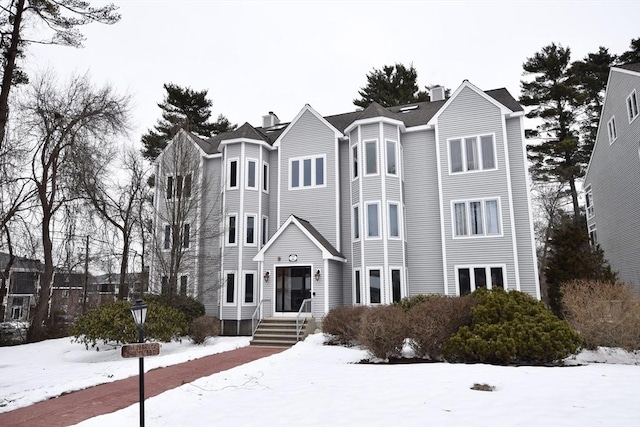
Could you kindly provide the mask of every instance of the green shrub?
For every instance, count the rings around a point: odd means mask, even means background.
[[[632,352],[640,349],[640,295],[629,285],[617,282],[604,282],[579,280],[563,283],[561,288],[562,296],[562,304],[565,310],[564,317],[583,338],[585,347],[591,349],[595,349],[599,346],[614,347],[620,347]]]
[[[359,328],[362,316],[368,307],[360,306],[354,306],[352,307],[338,307],[329,311],[322,321],[322,328],[329,343],[348,346],[356,345]]]
[[[443,360],[442,348],[447,341],[461,326],[471,326],[471,310],[476,301],[471,296],[455,297],[440,296],[434,295],[424,300],[410,309],[407,314],[408,334],[412,348],[418,357],[428,357],[433,360]]]
[[[412,308],[434,297],[434,295],[428,295],[421,294],[403,298],[400,302],[394,302],[393,304],[402,308],[406,311],[408,311]]]
[[[507,292],[499,288],[491,291],[482,288],[471,294],[479,303],[472,309],[472,326],[463,326],[443,347],[445,359],[451,362],[476,362],[496,364],[547,364],[561,360],[577,352],[581,343],[581,338],[566,321],[560,320],[541,303],[529,295],[516,291]]]
[[[126,301],[116,301],[101,306],[80,317],[71,328],[71,333],[77,342],[83,343],[87,347],[96,347],[98,341],[111,344],[133,343],[138,341],[138,330],[133,319],[130,309],[132,304]],[[185,317],[181,312],[154,302],[149,302],[144,329],[146,339],[156,340],[166,342],[170,341],[175,337],[186,334],[188,327]]]
[[[143,297],[145,302],[155,302],[176,309],[184,314],[188,325],[195,319],[205,315],[205,309],[203,304],[194,298],[175,294],[171,295],[165,294],[158,295],[152,294],[147,294]]]
[[[214,337],[220,335],[221,329],[220,321],[218,318],[209,316],[201,316],[192,321],[189,328],[189,335],[193,343],[198,344],[204,343],[207,337]]]
[[[363,313],[360,324],[358,336],[358,341],[375,357],[382,359],[387,359],[390,357],[397,357],[401,356],[404,341],[407,336],[406,314],[404,310],[398,306],[392,305],[386,306],[379,306],[368,309]]]

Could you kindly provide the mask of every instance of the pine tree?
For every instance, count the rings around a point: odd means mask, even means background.
[[[172,83],[162,85],[166,91],[165,97],[162,103],[157,104],[162,110],[162,117],[158,121],[154,129],[150,129],[141,139],[144,146],[142,153],[145,158],[152,161],[157,157],[166,146],[169,141],[182,128],[205,138],[235,129],[236,126],[231,124],[225,116],[219,115],[217,121],[213,123],[210,122],[212,101],[207,98],[208,90],[196,91],[188,87],[184,88]]]
[[[386,65],[381,69],[375,69],[367,74],[367,85],[358,91],[361,98],[353,100],[354,105],[365,108],[374,101],[385,107],[400,105],[429,100],[428,92],[419,90],[417,82],[417,72],[412,64],[407,68],[402,64],[396,63],[394,66]]]
[[[532,172],[534,180],[545,182],[553,181],[569,185],[575,218],[579,218],[580,212],[576,181],[583,176],[590,154],[584,142],[580,140],[577,123],[577,107],[581,106],[582,98],[577,80],[570,72],[570,49],[552,43],[530,58],[523,64],[525,75],[534,75],[533,81],[521,81],[522,91],[520,101],[523,105],[535,107],[527,113],[527,117],[541,119],[543,123],[538,126],[537,135],[544,141],[539,144],[528,146],[529,158],[532,163]]]
[[[630,49],[619,56],[618,61],[618,65],[623,65],[633,63],[640,63],[640,37],[636,39],[632,39],[630,45]]]
[[[574,76],[577,84],[584,113],[580,125],[581,134],[585,144],[584,148],[586,152],[590,157],[596,137],[603,104],[606,86],[611,66],[616,62],[618,56],[610,54],[607,48],[600,47],[598,52],[586,55],[583,60],[573,62],[568,72]]]
[[[604,253],[599,246],[592,247],[587,236],[585,219],[581,216],[576,220],[566,214],[554,227],[551,233],[549,256],[545,270],[545,275],[548,288],[549,305],[556,315],[562,318],[561,286],[570,280],[579,279],[602,281],[615,281],[616,275],[613,271],[604,257]]]

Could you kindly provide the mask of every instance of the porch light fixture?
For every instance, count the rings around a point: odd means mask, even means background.
[[[266,271],[263,276],[264,281],[266,284],[269,280],[270,276],[270,272],[268,271]]]
[[[316,281],[319,281],[321,274],[320,270],[319,269],[315,272],[314,277]]]

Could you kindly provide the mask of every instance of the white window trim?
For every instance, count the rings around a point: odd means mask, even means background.
[[[390,302],[393,303],[393,285],[392,270],[399,270],[400,274],[400,301],[407,296],[405,291],[405,287],[404,283],[405,281],[404,268],[401,266],[389,266],[389,294],[391,299]]]
[[[175,191],[176,180],[175,180],[173,175],[168,175],[166,176],[164,192],[165,194],[165,200],[173,200],[173,198]],[[168,191],[169,183],[170,179],[171,181],[171,191]]]
[[[617,130],[615,120],[615,116],[612,116],[607,123],[607,129],[609,140],[610,145],[614,143],[617,139]]]
[[[359,145],[358,143],[351,145],[350,150],[350,165],[351,181],[355,181],[359,178],[362,171],[361,161],[361,157]],[[354,158],[353,153],[355,148],[358,157],[357,158],[358,163],[357,168],[357,176],[355,175],[356,169],[354,166]]]
[[[391,240],[403,240],[403,212],[401,203],[397,201],[387,201],[387,214],[388,218],[387,222],[388,226],[388,238]],[[391,205],[397,205],[397,218],[398,236],[391,236],[391,220],[390,209]]]
[[[381,212],[381,201],[369,201],[364,203],[365,209],[365,213],[361,214],[361,218],[365,218],[365,223],[361,227],[361,231],[365,230],[364,237],[367,240],[378,240],[382,239],[382,215],[385,214]],[[371,205],[377,205],[377,214],[378,236],[369,236],[369,213],[368,206]]]
[[[257,222],[257,215],[253,213],[246,213],[244,217],[243,233],[243,242],[244,246],[254,247],[258,245],[257,244],[258,230],[259,226]],[[253,243],[248,243],[247,241],[248,235],[247,231],[248,221],[249,216],[254,218],[253,235]]]
[[[258,282],[258,274],[256,270],[242,270],[242,276],[241,283],[242,281],[241,296],[241,306],[256,306]],[[253,302],[249,303],[245,302],[246,292],[246,274],[253,274],[254,279],[253,288]]]
[[[290,158],[289,160],[288,185],[288,189],[293,191],[310,189],[315,188],[325,188],[327,185],[327,167],[326,154],[320,154],[318,155],[306,156]],[[323,159],[323,185],[316,185],[316,159],[321,158]],[[311,186],[304,186],[304,160],[311,160]],[[296,188],[292,186],[292,164],[294,161],[298,161],[300,166],[298,172],[299,184]]]
[[[393,177],[397,177],[401,175],[400,173],[399,154],[398,145],[399,145],[397,141],[392,139],[386,139],[385,142],[385,175]],[[388,173],[388,157],[387,144],[392,142],[394,145],[395,163],[396,173]]]
[[[483,134],[462,136],[447,139],[448,171],[450,175],[468,174],[475,173],[479,173],[498,170],[496,133],[484,133]],[[480,167],[475,170],[467,170],[467,164],[465,143],[465,139],[469,139],[474,137],[476,140],[476,145],[478,149],[478,162]],[[493,148],[494,168],[485,169],[482,167],[483,163],[483,159],[481,143],[481,138],[487,136],[492,136]],[[461,143],[462,166],[463,170],[458,172],[452,172],[451,151],[451,141],[460,139]]]
[[[268,229],[269,225],[269,220],[268,216],[264,215],[263,214],[262,219],[260,226],[261,227],[260,232],[260,236],[261,246],[267,243],[269,239]],[[262,237],[264,236],[265,238]]]
[[[352,281],[353,296],[352,301],[353,305],[363,305],[363,299],[364,301],[363,292],[363,280],[361,268],[358,267],[353,269],[353,283]],[[357,297],[356,299],[357,294],[356,283],[356,272],[360,274],[360,301],[361,302],[357,303]]]
[[[234,212],[235,213],[230,213],[226,216],[225,227],[225,246],[229,247],[233,247],[238,245],[238,235],[239,235],[238,231],[239,223],[238,218],[238,214]],[[235,217],[235,237],[234,242],[236,243],[229,243],[229,218],[231,217]]]
[[[384,267],[378,266],[371,266],[366,268],[366,276],[364,281],[367,290],[366,294],[367,298],[366,298],[368,305],[379,305],[385,304],[384,291],[384,278],[385,276],[384,271]],[[373,270],[378,270],[380,273],[380,303],[371,303],[371,295],[370,288],[371,290],[370,281],[370,272]],[[362,277],[361,279],[361,287],[362,285]]]
[[[240,188],[240,163],[238,157],[236,157],[227,159],[227,164],[225,180],[226,182],[226,189],[231,190],[235,190]],[[236,163],[236,186],[231,187],[231,178],[230,180],[231,174],[231,163],[235,161]]]
[[[506,264],[471,264],[467,265],[454,265],[454,274],[456,289],[456,295],[460,297],[460,287],[458,270],[466,268],[470,270],[470,292],[476,291],[475,282],[475,277],[473,273],[473,269],[480,268],[484,268],[487,279],[487,289],[492,289],[491,272],[491,268],[502,268],[503,282],[504,289],[507,290],[508,284],[507,277]]]
[[[588,236],[589,242],[592,247],[594,247],[598,245],[597,232],[597,228],[595,222],[594,224],[590,224],[588,227]],[[595,241],[592,241],[591,232],[595,233]]]
[[[593,195],[591,185],[590,183],[589,185],[585,187],[585,204],[586,218],[589,219],[593,218],[595,215],[594,210]],[[590,200],[590,204],[589,206],[589,202]]]
[[[498,238],[504,236],[504,224],[502,216],[501,201],[501,196],[496,197],[476,198],[470,199],[452,200],[450,204],[451,216],[451,234],[453,239],[464,239],[487,238]],[[499,233],[497,234],[487,234],[487,223],[485,205],[486,201],[492,201],[497,200],[497,205]],[[471,220],[470,203],[473,202],[481,202],[483,211],[483,234],[471,234]],[[465,206],[466,218],[467,234],[458,236],[455,230],[456,219],[455,216],[455,204],[464,202]]]
[[[629,123],[631,124],[640,114],[637,96],[635,88],[626,99],[627,113],[628,113]],[[636,108],[635,115],[633,115],[633,109],[632,111],[633,104],[629,101],[634,100],[635,100],[635,106]]]
[[[266,194],[269,194],[269,174],[270,172],[269,167],[269,163],[263,160],[263,164],[261,172],[262,172],[262,182],[261,184],[262,192]],[[266,167],[266,174],[265,171],[265,165]]]
[[[352,241],[357,242],[361,240],[362,236],[362,214],[360,205],[361,204],[357,203],[353,205],[351,211],[352,215],[351,228]],[[355,236],[356,229],[355,224],[356,218],[358,222],[358,237]],[[357,217],[353,214],[356,208],[358,209],[358,213]]]
[[[238,276],[236,270],[225,270],[223,273],[223,306],[236,306],[237,299],[238,293]],[[227,302],[227,280],[228,274],[234,274],[234,289],[233,302]]]
[[[363,141],[363,145],[362,156],[364,161],[361,170],[363,176],[371,177],[380,175],[380,162],[379,145],[377,139],[373,139],[371,140],[367,140]],[[371,143],[375,144],[376,148],[376,160],[375,158],[376,166],[376,173],[368,173],[367,170],[367,149],[366,151],[367,144],[371,144]]]
[[[260,180],[259,176],[261,172],[258,167],[259,160],[252,158],[246,158],[245,163],[245,189],[257,191],[259,187]],[[249,165],[250,161],[254,163],[254,185],[252,188],[249,184]]]

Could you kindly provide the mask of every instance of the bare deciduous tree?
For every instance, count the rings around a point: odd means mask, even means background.
[[[49,73],[38,78],[30,88],[19,106],[24,136],[32,143],[31,179],[35,187],[40,214],[44,271],[41,277],[40,290],[28,336],[29,343],[45,339],[44,321],[47,316],[48,301],[54,270],[52,232],[52,221],[62,206],[80,197],[79,188],[75,178],[82,162],[98,166],[109,160],[113,138],[125,132],[128,115],[128,97],[117,94],[111,86],[97,88],[92,85],[88,76],[72,76],[66,85],[59,85],[56,79]]]

